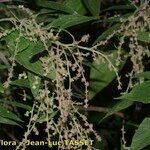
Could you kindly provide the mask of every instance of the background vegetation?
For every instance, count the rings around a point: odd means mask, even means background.
[[[150,12],[149,1],[145,0],[59,0],[16,0],[10,1],[4,0],[0,2],[0,140],[9,140],[22,141],[15,147],[2,147],[2,149],[34,149],[34,147],[27,147],[25,143],[27,139],[34,140],[55,140],[62,141],[63,144],[58,147],[35,147],[38,149],[73,149],[124,150],[128,149],[135,150],[148,150],[150,141],[150,121],[149,117],[150,89],[150,84],[149,59],[150,53],[149,49],[150,37]],[[93,144],[86,147],[79,145],[70,145],[66,146],[63,142],[66,139],[75,140],[90,139],[94,140]]]

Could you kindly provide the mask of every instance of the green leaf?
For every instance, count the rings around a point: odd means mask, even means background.
[[[54,27],[66,28],[77,25],[83,23],[98,19],[97,17],[90,17],[78,15],[62,15],[64,16],[60,16],[60,17],[49,24],[48,23],[47,27],[51,26]]]
[[[19,37],[19,43],[17,47],[17,54],[21,53],[22,51],[28,49],[26,50],[30,51],[30,57],[29,57],[30,59],[35,55],[44,51],[45,50],[43,45],[42,42],[37,42],[29,41],[29,39],[25,39],[22,34],[21,38],[19,34],[19,33],[16,29],[16,31],[14,31],[9,34],[5,37],[4,38],[5,42],[6,40],[7,46],[8,46],[11,53],[14,54],[15,49],[16,51],[17,40]]]
[[[2,83],[0,81],[0,93],[4,93],[4,88]]]
[[[15,80],[10,83],[12,85],[16,85],[22,87],[30,88],[29,82],[28,79],[17,79],[19,80]]]
[[[16,101],[11,101],[3,99],[1,101],[0,99],[0,103],[8,104],[13,106],[25,109],[30,111],[32,108],[31,106],[21,103],[15,102]]]
[[[150,81],[146,81],[141,84],[134,87],[130,93],[125,94],[118,98],[116,99],[125,99],[131,101],[136,101],[141,102],[146,104],[150,103]]]
[[[66,0],[64,4],[69,8],[72,10],[73,14],[77,14],[84,15],[86,13],[86,9],[82,1],[83,0]]]
[[[35,2],[37,6],[41,7],[46,8],[52,9],[60,11],[67,13],[73,13],[72,9],[69,8],[65,5],[63,3],[50,1],[44,0],[45,1],[41,0],[36,0]]]
[[[29,72],[28,73],[28,78],[30,86],[31,91],[34,97],[36,97],[39,91],[39,90],[41,83],[41,78]]]
[[[133,137],[131,145],[131,150],[142,150],[142,149],[150,144],[150,118],[145,118],[142,122],[139,127],[136,131]]]
[[[20,36],[18,31],[14,31],[12,32],[5,37],[4,36],[4,40],[8,43],[7,44],[12,55],[13,53],[14,55],[14,51],[17,51],[17,53],[22,51],[26,49],[29,45],[29,40],[26,39],[22,36]]]
[[[39,60],[33,60],[33,56],[40,53],[44,51],[45,49],[42,43],[43,42],[32,42],[26,39],[26,42],[22,41],[22,39],[20,39],[20,43],[21,42],[18,48],[19,48],[19,50],[15,58],[18,63],[22,65],[27,69],[41,76],[43,76],[44,72],[42,65],[42,62]],[[15,31],[5,37],[4,39],[6,42],[11,52],[14,52],[16,44],[16,40],[19,36],[19,33],[16,31]],[[55,75],[55,71],[53,69],[52,72],[48,74],[47,78],[54,79]],[[51,44],[52,43],[49,43],[49,47]]]
[[[137,35],[138,40],[143,42],[150,43],[150,32],[138,32],[138,37]]]
[[[42,51],[41,48],[42,47],[37,47],[39,46],[34,43],[33,42],[31,46],[31,43],[30,46],[25,50],[19,53],[16,57],[16,61],[20,64],[22,65],[27,69],[41,76],[43,76],[44,72],[42,65],[42,62],[39,60],[35,60],[37,61],[31,62],[32,55],[33,56],[35,54],[34,51],[35,48],[38,51]],[[55,74],[54,67],[53,69],[47,76],[48,78],[53,79],[55,78]]]
[[[104,59],[104,62],[102,62],[99,64],[98,64],[95,62],[93,62],[93,67],[91,67],[90,74],[90,81],[89,94],[89,98],[91,99],[99,92],[109,84],[116,76],[115,72],[112,70],[110,70],[108,66],[109,66],[109,62],[108,61]],[[113,65],[115,66],[117,57],[117,51],[115,50],[110,54],[114,56],[106,55]],[[125,62],[126,61],[122,62],[120,66],[119,67],[120,70],[123,66]]]
[[[1,117],[0,115],[0,123],[5,124],[14,125],[21,126],[19,124],[14,121],[7,118]]]
[[[143,77],[145,79],[150,79],[150,71],[145,71],[145,72],[134,75],[136,76],[133,77],[138,78]]]
[[[101,0],[84,0],[84,2],[87,7],[93,16],[99,16],[101,4]]]
[[[116,24],[111,27],[105,31],[97,38],[93,44],[94,45],[98,42],[105,39],[114,32],[114,31],[119,29],[121,25],[119,22],[118,24]]]
[[[0,107],[0,116],[6,118],[16,121],[22,122],[22,120],[16,115],[5,108],[1,106]]]
[[[133,102],[125,100],[121,100],[121,101],[114,105],[111,109],[105,116],[103,119],[104,119],[119,111],[127,108],[133,104]]]

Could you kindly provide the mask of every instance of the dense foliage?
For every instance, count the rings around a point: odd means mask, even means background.
[[[116,1],[108,0],[59,0],[55,1],[49,0],[17,0],[9,1],[0,1],[0,105],[0,147],[7,149],[12,148],[18,150],[33,149],[33,145],[27,146],[27,140],[40,141],[58,141],[62,144],[36,147],[40,149],[51,149],[55,148],[64,149],[76,149],[127,150],[125,149],[136,150],[149,149],[150,137],[150,120],[149,116],[150,90],[149,52],[150,36],[150,12],[149,1],[145,0],[120,0]],[[6,146],[2,144],[4,140],[9,141],[16,141],[17,145]],[[84,144],[84,140],[92,141],[92,144]],[[71,144],[65,144],[70,140]]]

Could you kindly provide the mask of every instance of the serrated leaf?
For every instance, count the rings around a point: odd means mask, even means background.
[[[150,103],[150,81],[146,81],[141,84],[136,86],[132,89],[130,93],[125,94],[118,98],[116,99],[125,99],[131,101],[136,101],[141,102],[146,104]]]
[[[46,8],[52,9],[60,11],[67,13],[73,13],[72,9],[69,8],[62,3],[58,2],[43,0],[45,1],[41,0],[36,0],[35,2],[37,6],[41,7]]]
[[[29,82],[28,79],[20,79],[16,80],[10,82],[12,83],[9,84],[18,86],[23,87],[30,88]]]
[[[150,43],[150,32],[138,32],[138,37],[137,35],[138,40],[143,42]]]
[[[84,2],[87,7],[93,16],[99,16],[101,4],[101,0],[84,0]]]
[[[5,108],[1,106],[0,107],[0,116],[6,118],[16,121],[22,122],[22,120],[16,115]]]
[[[109,69],[109,65],[108,61],[104,59],[104,62],[103,62],[99,64],[98,64],[95,62],[94,61],[90,71],[90,81],[89,94],[89,98],[91,99],[99,92],[109,84],[116,76],[115,72],[114,71]],[[106,55],[113,65],[115,66],[117,57],[118,55],[117,56],[117,51],[115,50],[111,53],[113,56],[108,55],[108,54]],[[120,69],[122,68],[125,62],[125,59],[124,62],[122,62],[119,68]]]
[[[31,106],[21,103],[13,101],[9,101],[9,100],[2,99],[1,101],[0,99],[0,103],[3,103],[11,105],[17,107],[25,109],[30,111],[32,108]]]
[[[130,149],[133,150],[142,150],[142,149],[150,144],[150,118],[145,118],[142,122],[139,127],[136,131],[134,135],[132,140],[131,147]]]
[[[64,15],[60,16],[60,17],[49,24],[48,23],[47,27],[51,26],[54,27],[66,28],[77,25],[83,23],[98,19],[97,17],[90,17],[78,15]]]
[[[84,15],[86,13],[86,9],[82,1],[83,0],[66,0],[64,4],[66,5],[64,6],[66,6],[72,10],[73,14],[77,14]]]
[[[98,42],[105,39],[114,32],[114,31],[119,29],[121,25],[119,22],[118,24],[116,24],[111,27],[105,31],[97,38],[93,44],[94,45]]]
[[[140,78],[141,77],[145,79],[150,79],[150,71],[146,71],[142,73],[140,73],[135,75],[134,78]]]
[[[31,91],[34,97],[36,97],[39,91],[39,90],[41,83],[41,78],[29,72],[28,73],[28,78]]]
[[[14,121],[7,118],[5,118],[1,116],[0,117],[0,123],[5,124],[14,125],[21,126],[19,124]]]

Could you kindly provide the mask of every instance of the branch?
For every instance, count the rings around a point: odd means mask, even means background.
[[[110,111],[112,110],[110,108],[102,107],[90,106],[86,108],[82,106],[81,106],[76,107],[80,110],[91,111],[102,112],[106,113]],[[122,118],[124,118],[125,117],[123,113],[121,112],[118,112],[114,113],[114,114]]]

